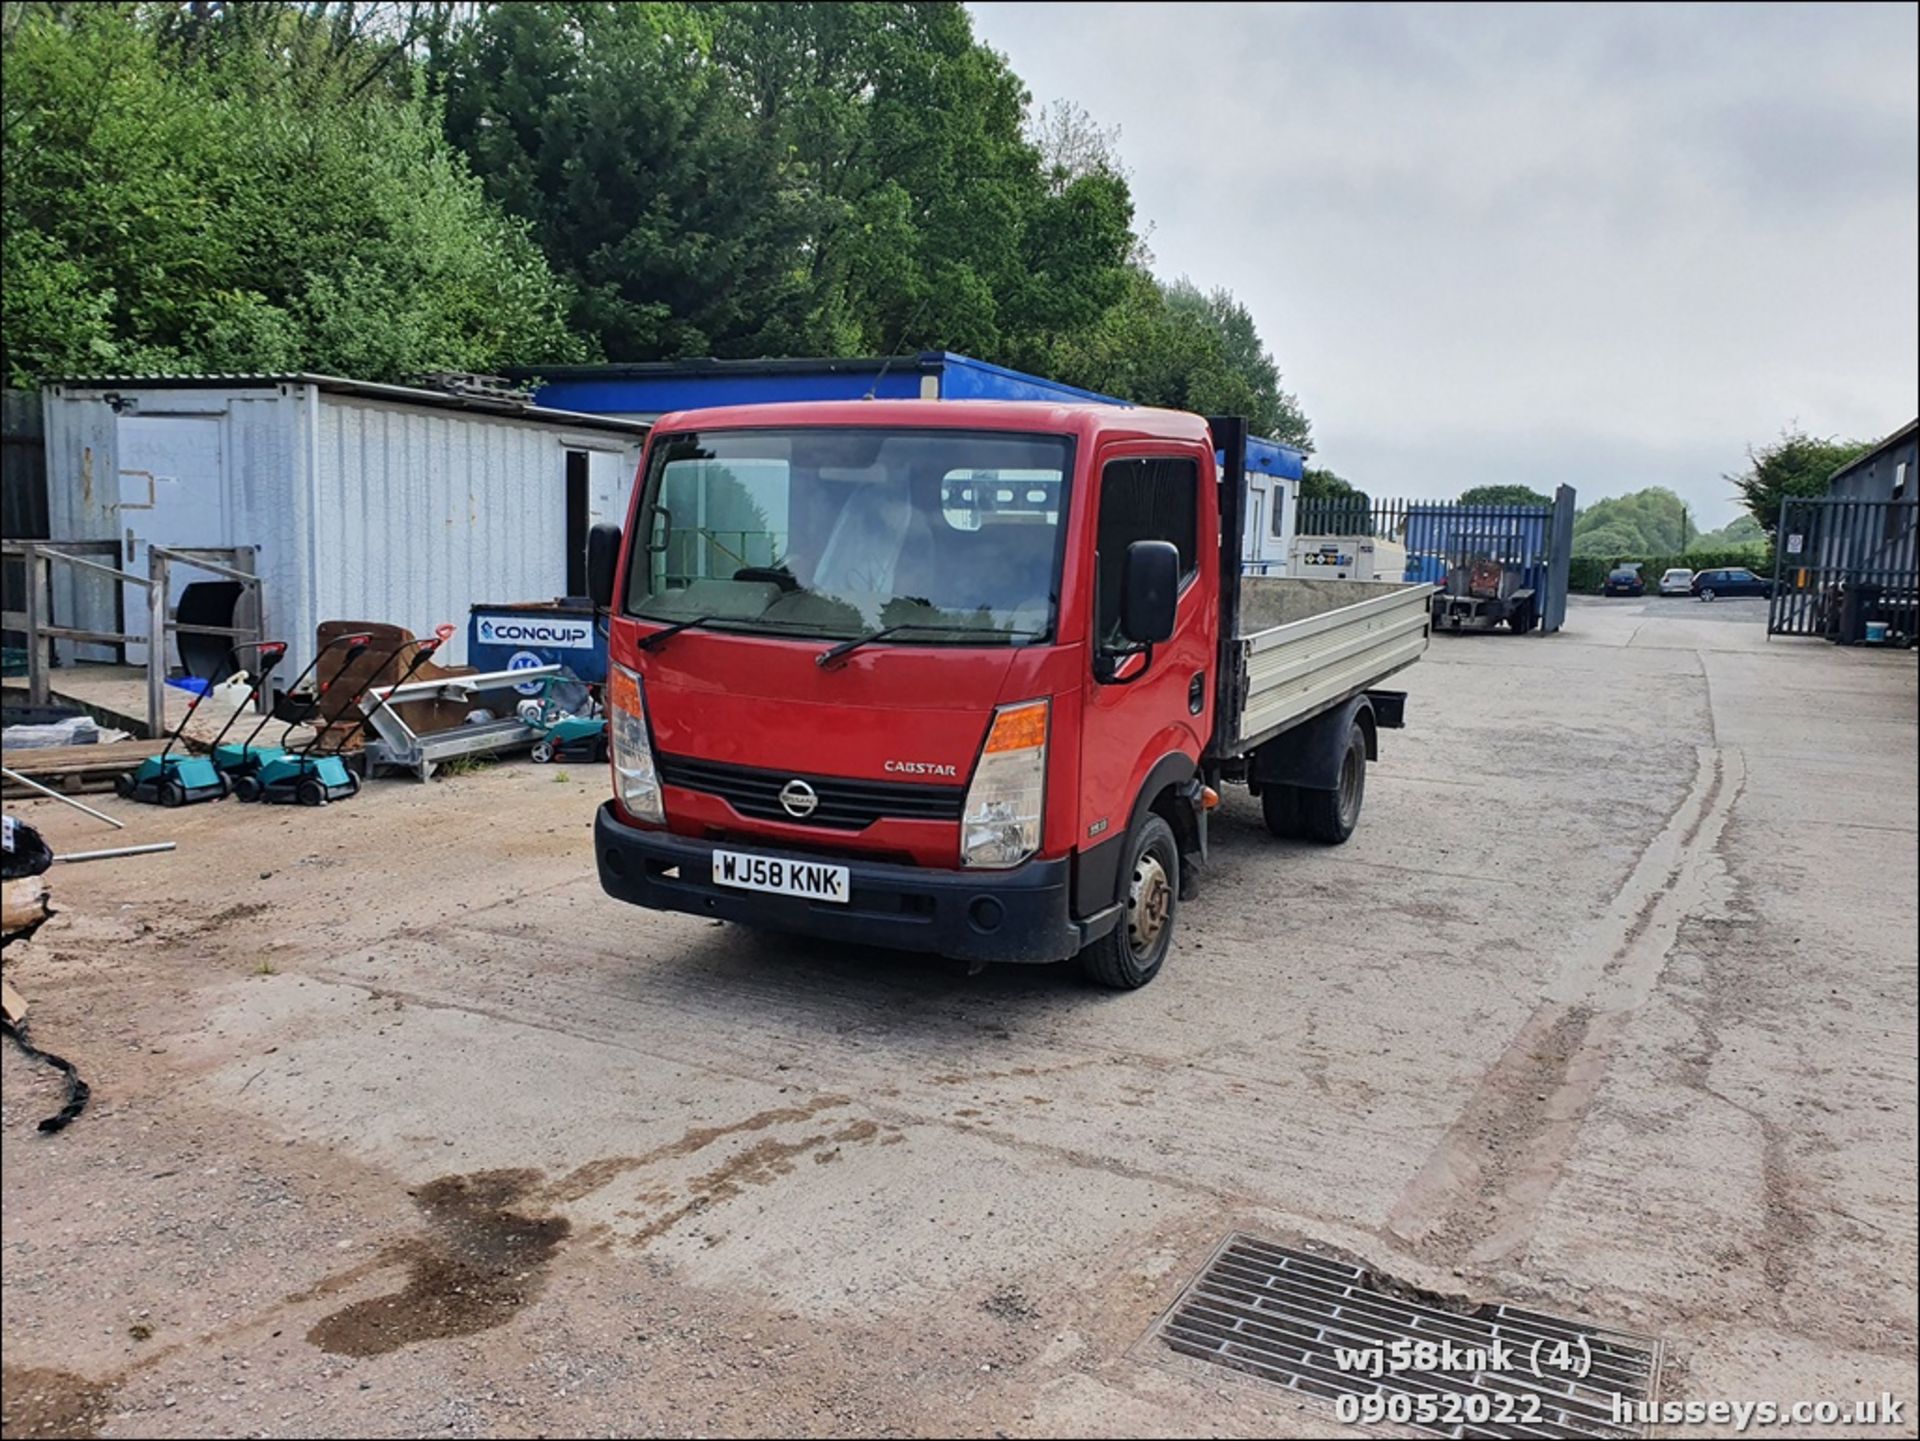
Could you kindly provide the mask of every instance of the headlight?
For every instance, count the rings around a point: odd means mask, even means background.
[[[1049,703],[1043,700],[998,707],[968,790],[962,822],[961,857],[964,866],[980,868],[1006,868],[1019,864],[1039,849],[1043,809]]]
[[[633,817],[657,824],[665,824],[663,798],[648,735],[639,675],[621,665],[611,664],[607,689],[609,738],[616,798]]]

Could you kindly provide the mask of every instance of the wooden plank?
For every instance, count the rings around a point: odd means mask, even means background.
[[[10,983],[0,980],[0,1010],[3,1010],[6,1021],[11,1024],[17,1024],[24,1018],[27,1008],[25,1000]]]
[[[125,741],[87,745],[33,748],[14,748],[8,752],[8,767],[23,775],[41,780],[98,770],[123,770],[156,753],[163,742],[131,739]],[[184,741],[175,751],[188,751]]]

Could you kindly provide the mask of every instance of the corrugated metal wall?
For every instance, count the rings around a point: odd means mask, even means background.
[[[321,394],[319,411],[318,492],[323,499],[314,531],[317,618],[386,620],[425,634],[444,621],[458,628],[449,652],[462,663],[468,609],[473,603],[552,598],[566,592],[565,452],[570,449],[616,450],[629,472],[638,462],[638,446],[606,434],[574,434],[561,428]]]
[[[289,679],[310,658],[315,627],[328,619],[385,620],[424,634],[444,620],[457,626],[446,658],[462,664],[469,605],[548,598],[566,590],[566,450],[613,451],[628,474],[637,466],[640,439],[555,424],[343,396],[305,384],[237,384],[232,388],[122,388],[117,392],[140,417],[221,414],[226,533],[202,544],[254,544],[264,588],[267,629],[293,643],[283,670]],[[55,387],[47,407],[50,512],[53,534],[69,538],[121,538],[119,419],[98,388]],[[114,626],[113,585],[66,577],[56,595],[56,608],[90,626]],[[129,588],[126,602],[140,604],[142,592]]]

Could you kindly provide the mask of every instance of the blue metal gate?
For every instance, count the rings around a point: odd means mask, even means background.
[[[1768,635],[1818,636],[1848,645],[1870,641],[1910,645],[1920,630],[1920,546],[1916,545],[1920,500],[1872,500],[1816,498],[1785,501],[1776,535],[1775,571],[1769,610]]]

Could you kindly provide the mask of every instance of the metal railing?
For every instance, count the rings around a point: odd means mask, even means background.
[[[141,576],[119,568],[119,540],[8,540],[0,543],[0,554],[25,562],[25,610],[0,612],[0,626],[23,633],[27,642],[29,700],[42,706],[50,700],[55,641],[115,646],[124,658],[126,645],[146,646],[146,711],[149,734],[156,737],[165,731],[168,639],[184,633],[232,637],[235,642],[260,642],[264,637],[264,611],[253,546],[175,548],[148,544],[148,575]],[[55,563],[118,586],[144,588],[148,620],[147,634],[57,624],[53,613],[53,578]],[[172,573],[176,564],[241,583],[241,599],[234,615],[251,623],[227,627],[180,621],[169,609]],[[269,701],[263,693],[258,703],[263,712]],[[109,557],[114,564],[90,557]]]

